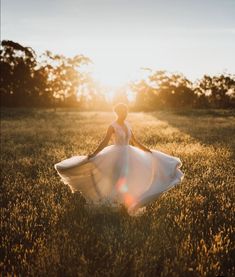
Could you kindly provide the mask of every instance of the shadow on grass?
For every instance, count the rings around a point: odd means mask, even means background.
[[[218,144],[226,148],[229,148],[232,154],[232,157],[235,157],[235,110],[201,110],[197,110],[163,111],[158,111],[151,114],[158,119],[166,122],[172,126],[189,135],[204,144],[210,145],[214,145],[218,146]]]

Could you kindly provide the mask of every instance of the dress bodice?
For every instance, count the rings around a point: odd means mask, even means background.
[[[128,145],[131,137],[131,128],[129,122],[125,121],[124,122],[125,126],[122,126],[115,121],[110,124],[113,126],[114,130],[113,139],[114,137],[114,144],[117,145]],[[125,131],[125,127],[126,125],[126,129]]]

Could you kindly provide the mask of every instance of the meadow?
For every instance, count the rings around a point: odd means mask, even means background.
[[[59,109],[55,112],[48,109],[11,109],[1,110],[1,187],[0,191],[1,213],[1,253],[0,270],[3,275],[30,276],[219,276],[235,276],[234,259],[235,253],[234,234],[235,228],[234,224],[235,146],[235,110],[216,110],[158,111],[149,113],[133,112],[129,114],[128,119],[138,139],[148,147],[179,157],[183,164],[181,170],[186,174],[181,184],[173,188],[147,207],[145,212],[135,217],[130,216],[124,207],[114,211],[106,205],[99,208],[87,205],[80,192],[72,194],[68,187],[62,183],[53,166],[57,162],[74,155],[85,155],[93,151],[104,135],[108,124],[116,117],[110,112],[81,112],[70,109]]]

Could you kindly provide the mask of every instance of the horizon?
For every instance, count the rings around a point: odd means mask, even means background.
[[[89,70],[93,71],[94,78],[106,86],[120,87],[130,80],[136,79],[143,74],[142,68],[150,68],[154,70],[165,70],[171,72],[180,72],[193,81],[205,74],[213,75],[225,72],[235,73],[235,51],[235,1],[220,1],[216,0],[198,1],[179,0],[177,4],[169,0],[163,1],[122,1],[112,1],[102,0],[98,2],[89,0],[85,1],[77,1],[73,0],[65,1],[60,0],[47,2],[43,0],[36,3],[26,0],[19,2],[2,0],[2,18],[1,31],[3,40],[12,40],[26,46],[32,47],[39,56],[46,50],[69,57],[82,54],[90,58],[94,64],[89,66]]]

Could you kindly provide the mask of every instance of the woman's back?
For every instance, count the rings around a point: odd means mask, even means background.
[[[118,121],[113,121],[111,125],[113,127],[114,131],[113,137],[114,139],[114,144],[117,145],[128,145],[131,137],[131,130],[129,122],[125,121],[124,120],[124,125],[121,125],[116,122]]]

